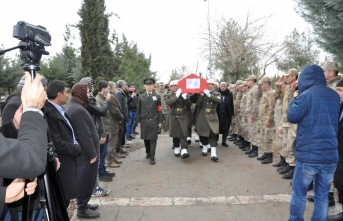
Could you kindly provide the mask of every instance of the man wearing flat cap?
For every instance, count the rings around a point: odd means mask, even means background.
[[[169,126],[169,122],[168,118],[169,114],[169,107],[166,103],[164,97],[167,93],[169,91],[165,89],[165,84],[163,82],[159,82],[158,85],[158,90],[156,90],[156,93],[160,95],[161,99],[162,110],[163,124],[163,128],[165,132],[168,130]]]
[[[202,155],[206,156],[209,149],[211,150],[211,158],[214,162],[218,162],[218,157],[216,152],[217,142],[217,134],[219,134],[219,122],[217,113],[216,109],[217,105],[221,103],[221,96],[219,92],[214,91],[214,87],[215,81],[211,79],[207,81],[208,89],[205,89],[203,94],[202,92],[198,98],[197,97],[196,105],[198,109],[196,119],[196,126],[197,132],[200,137],[200,141],[203,146]]]
[[[272,137],[274,129],[274,117],[275,97],[274,92],[271,87],[271,80],[267,75],[261,78],[260,82],[262,86],[263,93],[259,108],[259,117],[261,124],[261,153],[264,154],[256,159],[261,160],[261,163],[264,164],[273,163],[273,142]]]
[[[324,72],[325,77],[327,86],[334,90],[336,89],[336,84],[341,80],[341,76],[338,75],[339,71],[338,67],[338,63],[328,61],[324,63],[322,68]]]
[[[181,156],[182,159],[189,157],[187,140],[189,124],[189,116],[188,111],[192,104],[191,100],[187,97],[187,93],[182,93],[182,90],[178,86],[178,82],[179,81],[175,80],[170,82],[170,87],[171,91],[170,91],[165,95],[165,99],[166,103],[170,108],[169,123],[170,128],[169,129],[169,136],[173,138],[174,153],[175,157]]]
[[[144,141],[145,146],[146,150],[146,158],[150,160],[150,164],[153,165],[155,164],[155,154],[158,136],[158,132],[157,129],[162,127],[162,116],[161,97],[157,93],[153,91],[155,80],[151,78],[144,79],[145,90],[147,90],[139,96],[138,101],[136,120],[137,122],[137,126],[141,128],[141,137]]]

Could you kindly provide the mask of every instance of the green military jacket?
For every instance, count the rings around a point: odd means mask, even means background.
[[[169,91],[164,97],[166,104],[170,107],[169,118],[169,136],[177,138],[182,137],[187,137],[188,135],[188,129],[190,121],[189,116],[190,118],[189,112],[191,115],[191,109],[190,109],[192,104],[189,98],[184,99],[181,95],[178,97],[176,97],[175,93],[171,91]]]
[[[203,136],[208,137],[210,133],[211,129],[215,134],[219,134],[219,122],[218,118],[217,111],[216,112],[217,105],[221,103],[221,96],[220,92],[212,91],[210,97],[208,97],[205,95],[200,95],[198,98],[196,103],[197,109],[196,125],[197,133],[201,136]]]
[[[168,114],[169,112],[169,107],[166,103],[164,98],[165,96],[168,92],[167,90],[156,90],[156,93],[160,95],[161,99],[162,113],[163,114]]]

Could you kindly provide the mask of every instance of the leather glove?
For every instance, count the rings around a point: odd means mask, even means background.
[[[210,97],[210,91],[208,89],[204,89],[204,94],[206,94],[206,96]]]
[[[180,88],[175,92],[177,93],[175,93],[178,98],[181,94],[182,92],[182,90]]]
[[[185,94],[182,94],[182,96],[184,100],[187,99],[187,93],[183,93]]]

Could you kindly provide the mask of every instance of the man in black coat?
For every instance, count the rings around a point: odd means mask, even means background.
[[[140,95],[138,101],[138,105],[136,119],[139,128],[141,128],[141,137],[144,141],[145,146],[146,150],[146,158],[150,160],[150,164],[153,165],[155,164],[155,154],[158,136],[158,131],[157,129],[162,127],[162,121],[163,123],[162,115],[161,98],[157,93],[153,91],[155,80],[147,77],[144,81],[146,91]]]
[[[96,218],[100,216],[100,213],[89,209],[88,202],[91,197],[97,176],[99,153],[99,136],[92,118],[86,109],[89,100],[88,99],[90,95],[88,87],[85,83],[76,83],[72,89],[72,98],[66,110],[67,115],[70,116],[71,121],[77,141],[80,145],[83,153],[77,159],[77,171],[80,195],[77,199],[77,216],[80,218]]]
[[[69,116],[65,113],[65,109],[62,105],[66,104],[68,97],[66,86],[63,81],[56,80],[51,82],[46,91],[48,99],[45,103],[44,110],[48,124],[51,138],[57,153],[61,165],[57,173],[63,191],[66,207],[68,207],[70,200],[79,197],[79,192],[77,176],[76,158],[81,155],[81,148],[76,140],[73,128],[70,122]]]
[[[233,97],[232,93],[228,90],[227,85],[225,82],[221,82],[220,85],[219,91],[217,91],[221,93],[221,102],[217,107],[217,112],[219,120],[219,133],[222,134],[222,145],[226,147],[228,147],[228,145],[226,141],[228,136],[229,129],[231,124],[232,117],[234,114],[234,110]],[[219,135],[218,133],[217,138],[219,141]]]
[[[337,168],[334,175],[334,183],[336,190],[337,188],[338,194],[339,200],[338,200],[340,204],[343,204],[343,79],[336,84],[336,90],[340,96],[341,101],[340,114],[338,128],[338,136],[337,134],[338,140],[338,146],[339,160],[337,164]],[[336,215],[332,215],[328,216],[328,221],[339,221],[343,220],[343,212],[340,213]]]

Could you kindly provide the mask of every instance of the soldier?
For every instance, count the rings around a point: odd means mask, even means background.
[[[244,120],[246,116],[245,113],[246,106],[247,90],[248,92],[247,82],[245,81],[243,81],[241,87],[240,85],[240,90],[242,93],[242,97],[239,106],[239,111],[236,116],[238,120],[239,130],[241,140],[236,143],[237,146],[242,149],[243,148],[246,146],[249,146],[250,148],[250,145],[246,139],[247,139],[248,135],[247,128],[247,124]],[[250,154],[250,151],[249,153],[246,154]]]
[[[334,62],[330,62],[328,61],[326,62],[325,62],[322,68],[324,72],[325,77],[327,86],[334,90],[336,90],[336,84],[341,80],[341,76],[338,75],[339,71],[338,66],[338,64]]]
[[[166,132],[168,130],[169,126],[168,123],[169,125],[168,115],[169,117],[169,109],[168,105],[166,105],[164,98],[164,97],[168,92],[169,91],[165,89],[165,84],[162,82],[161,81],[158,85],[158,90],[156,90],[156,93],[160,95],[161,99],[162,108],[163,126],[164,131]]]
[[[287,117],[287,113],[290,101],[293,97],[293,93],[295,89],[296,81],[298,78],[298,71],[295,69],[289,69],[289,71],[283,76],[280,79],[275,85],[275,94],[277,95],[276,99],[281,98],[282,100],[282,106],[281,110],[282,114],[282,118],[281,123],[279,127],[279,131],[283,136],[282,141],[282,146],[281,150],[282,154],[285,159],[283,165],[278,168],[279,173],[282,174],[284,179],[292,179],[294,171],[294,168],[296,163],[294,155],[294,148],[293,146],[294,138],[292,135],[292,130],[293,124],[288,121]],[[284,83],[287,83],[284,90],[281,88]]]
[[[271,87],[271,79],[267,76],[263,76],[259,83],[262,84],[263,95],[260,103],[259,110],[259,117],[261,124],[261,146],[263,149],[263,156],[256,158],[262,162],[260,163],[265,164],[272,163],[273,155],[273,142],[272,138],[274,127],[274,117],[275,97],[274,93]]]
[[[155,153],[158,135],[158,131],[156,129],[162,127],[161,98],[157,93],[153,91],[154,83],[155,85],[155,80],[151,78],[144,79],[145,90],[147,90],[139,96],[138,103],[136,119],[138,128],[141,128],[141,137],[144,141],[145,146],[146,150],[146,158],[150,160],[150,164],[153,165],[155,164]]]
[[[247,84],[249,88],[248,94],[247,95],[246,108],[245,112],[246,116],[244,120],[250,126],[248,127],[249,135],[248,140],[251,144],[251,153],[247,156],[251,157],[255,157],[258,156],[258,145],[257,147],[258,139],[257,123],[258,111],[258,107],[260,97],[259,96],[259,92],[258,87],[256,83],[258,78],[254,75],[250,75],[247,80]],[[249,150],[247,146],[241,150],[246,151],[248,151]]]
[[[196,104],[197,108],[196,126],[197,132],[200,136],[200,141],[203,146],[202,155],[207,156],[208,149],[211,149],[211,159],[215,162],[219,161],[216,152],[217,143],[216,134],[219,134],[219,123],[217,114],[216,109],[217,105],[221,103],[221,96],[219,92],[214,91],[214,85],[215,81],[211,79],[207,81],[208,89],[204,89],[204,93],[201,93],[197,100]]]
[[[190,109],[192,103],[185,92],[181,96],[182,90],[178,88],[178,82],[179,81],[175,80],[170,82],[170,89],[172,90],[165,95],[165,100],[166,104],[170,107],[169,124],[170,128],[169,129],[169,136],[173,138],[174,154],[177,157],[179,157],[181,151],[181,158],[184,159],[189,157],[188,150],[188,145],[187,140],[189,124],[189,113],[188,109]],[[181,147],[179,146],[181,142]]]
[[[275,160],[276,158],[280,157],[280,158],[279,162],[273,164],[273,167],[280,167],[283,163],[285,160],[285,159],[281,151],[282,143],[282,135],[279,131],[278,128],[281,122],[281,115],[282,99],[275,93],[274,92],[274,96],[277,97],[275,106],[274,111],[274,118],[275,126],[274,131],[275,129],[275,133],[276,141],[275,139],[276,145],[275,143],[276,146],[273,159]],[[285,86],[285,84],[282,84],[281,89],[280,91],[279,89],[279,93],[284,90]]]
[[[238,132],[238,128],[237,121],[235,117],[237,113],[236,114],[238,107],[239,109],[239,100],[240,100],[242,96],[242,92],[239,89],[242,83],[242,81],[238,79],[235,85],[235,91],[233,95],[234,95],[234,115],[232,119],[231,127],[232,129],[232,136],[227,140],[232,141],[237,141],[239,137]]]

